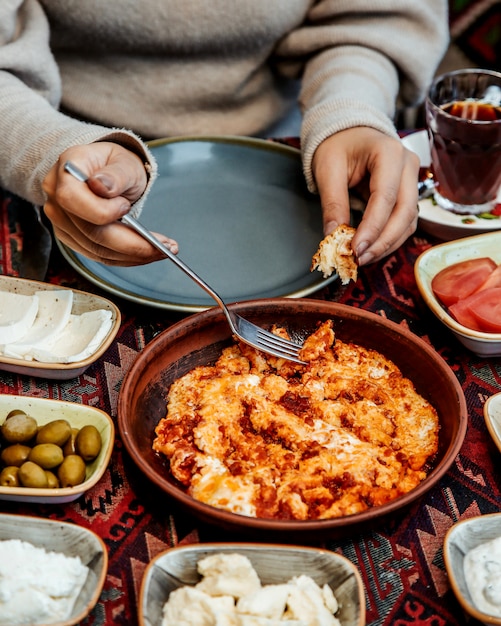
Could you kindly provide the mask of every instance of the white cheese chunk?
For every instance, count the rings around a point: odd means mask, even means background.
[[[216,625],[221,626],[241,626],[234,612],[234,599],[228,596],[213,597],[195,588],[186,586],[173,591],[169,597],[169,602],[164,605],[162,626],[212,626]]]
[[[339,620],[333,615],[330,609],[326,606],[322,590],[310,577],[302,575],[291,580],[291,591],[287,603],[287,609],[286,613],[287,617],[294,619],[303,620],[312,626],[340,626]]]
[[[32,325],[38,312],[39,302],[38,296],[35,295],[29,296],[21,294],[8,292],[2,292],[0,295],[0,345],[20,340],[28,331]]]
[[[197,585],[198,589],[213,596],[226,595],[238,598],[258,590],[261,586],[259,578],[248,558],[238,554],[226,555],[215,554],[207,557],[198,563],[198,571],[204,577]]]
[[[278,619],[267,618],[261,616],[240,614],[239,617],[240,621],[238,626],[311,626],[310,623],[300,620]]]
[[[241,613],[276,620],[280,620],[285,610],[288,597],[290,593],[290,584],[277,584],[261,587],[260,589],[240,598],[237,603],[237,611]]]
[[[78,315],[72,313],[74,294],[72,290],[66,289],[38,290],[30,296],[0,290],[0,354],[12,358],[52,363],[73,363],[84,360],[93,355],[101,345],[110,331],[113,323],[111,310],[103,309],[88,311]]]
[[[55,341],[57,337],[68,323],[71,313],[73,301],[73,291],[69,290],[48,290],[46,291],[37,291],[36,295],[39,301],[38,312],[32,325],[21,339],[17,341],[9,342],[5,347],[4,354],[17,358],[22,358],[29,353],[32,349],[51,341]]]
[[[80,315],[71,315],[67,324],[54,340],[43,342],[30,350],[29,354],[36,360],[51,363],[70,363],[84,360],[93,354],[99,347],[111,329],[112,323],[112,315],[110,310],[101,309],[87,312]]]

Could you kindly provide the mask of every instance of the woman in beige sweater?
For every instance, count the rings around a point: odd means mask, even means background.
[[[143,141],[163,136],[231,134],[267,136],[277,121],[286,117],[297,101],[302,112],[301,138],[304,172],[309,189],[320,194],[326,234],[349,218],[348,189],[370,176],[370,199],[353,243],[360,265],[376,260],[395,249],[414,231],[417,221],[417,158],[402,147],[393,124],[396,102],[410,106],[420,101],[447,46],[447,0],[142,0],[0,0],[0,186],[42,206],[53,224],[55,233],[64,243],[87,256],[111,264],[141,264],[157,259],[159,254],[136,234],[115,220],[131,209],[137,213],[155,177],[156,166]],[[61,166],[69,158],[90,176],[88,188],[72,178]],[[175,249],[175,243],[161,235]]]

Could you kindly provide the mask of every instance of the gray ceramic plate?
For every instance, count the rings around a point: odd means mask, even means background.
[[[310,272],[311,259],[323,235],[319,197],[308,192],[303,177],[300,154],[297,149],[264,140],[236,137],[187,138],[154,141],[150,145],[159,165],[159,176],[145,204],[140,220],[149,229],[169,235],[179,242],[179,257],[204,279],[228,302],[271,297],[304,297],[335,279],[336,274],[325,280],[319,272]],[[58,242],[64,256],[77,271],[102,288],[121,297],[155,307],[190,312],[195,312],[214,306],[214,301],[181,271],[167,260],[159,261],[145,267],[122,268],[105,266],[74,252]]]

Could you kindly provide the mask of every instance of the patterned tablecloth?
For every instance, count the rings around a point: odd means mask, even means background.
[[[377,264],[361,269],[357,283],[343,288],[334,283],[312,297],[333,300],[372,311],[408,328],[435,347],[455,373],[465,393],[469,414],[469,423],[465,441],[460,453],[445,478],[409,511],[370,532],[338,541],[327,541],[322,546],[347,556],[359,569],[365,584],[367,624],[438,626],[464,624],[466,619],[450,588],[443,562],[442,548],[445,532],[458,520],[501,510],[501,458],[485,426],[482,409],[486,398],[501,390],[501,360],[496,358],[482,359],[474,356],[449,335],[429,311],[418,293],[413,274],[413,265],[418,255],[435,242],[418,231],[396,252]],[[0,512],[36,515],[75,523],[90,528],[102,537],[109,551],[109,569],[101,598],[84,624],[120,626],[137,624],[136,608],[140,584],[146,564],[155,555],[173,546],[205,541],[219,541],[235,539],[214,529],[204,528],[148,483],[129,459],[118,434],[111,462],[102,480],[77,501],[67,505],[37,506],[0,501]],[[32,378],[0,371],[0,393],[59,399],[98,407],[116,419],[118,397],[122,380],[141,349],[166,327],[179,319],[180,315],[115,299],[123,314],[123,323],[115,341],[102,358],[78,378],[61,382]],[[0,272],[17,276],[19,255],[23,239],[15,215],[16,199],[5,196],[0,198]],[[53,250],[46,281],[93,292],[96,288],[81,277]]]

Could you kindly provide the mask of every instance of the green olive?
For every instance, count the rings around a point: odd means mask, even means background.
[[[76,438],[79,432],[79,428],[72,428],[70,436],[66,442],[63,448],[63,452],[64,456],[68,456],[70,454],[77,454],[75,444]]]
[[[0,429],[2,436],[7,443],[25,443],[30,441],[37,434],[38,426],[36,420],[31,416],[24,414],[15,414],[5,420]]]
[[[0,454],[0,460],[4,466],[15,466],[19,467],[27,460],[29,455],[31,451],[30,447],[23,444],[17,443],[9,446],[3,449]]]
[[[36,438],[36,443],[39,444],[50,443],[63,447],[70,436],[71,432],[71,425],[66,419],[56,419],[42,426],[38,431]]]
[[[48,484],[48,488],[53,489],[55,489],[59,487],[59,481],[57,477],[53,472],[49,470],[45,470],[45,472],[47,479]]]
[[[16,415],[26,415],[26,412],[20,409],[12,409],[7,415],[5,419],[7,420],[8,419]]]
[[[19,468],[16,466],[5,466],[0,473],[0,486],[11,487],[17,487],[20,485],[18,476],[19,472]]]
[[[45,472],[43,468],[31,461],[26,461],[19,469],[18,476],[21,486],[29,488],[48,488],[48,480]]]
[[[98,455],[102,446],[102,438],[97,428],[93,425],[85,425],[80,430],[76,438],[75,447],[78,454],[87,462],[94,460]]]
[[[51,443],[42,443],[34,446],[31,450],[29,454],[28,460],[31,461],[46,470],[52,469],[58,466],[62,463],[64,457],[61,447]]]
[[[78,455],[67,455],[56,472],[62,487],[72,487],[80,484],[85,481],[86,473],[86,465],[83,459]]]

